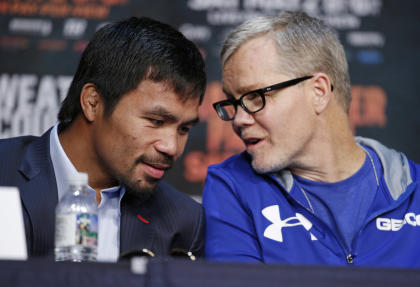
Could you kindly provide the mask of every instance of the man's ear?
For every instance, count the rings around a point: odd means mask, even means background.
[[[321,114],[327,107],[332,97],[332,86],[329,77],[324,73],[316,73],[312,79],[313,87],[312,85],[313,91],[313,97],[312,102],[314,110],[316,114]]]
[[[91,83],[88,83],[83,86],[80,97],[80,102],[82,110],[84,116],[89,122],[93,122],[101,113],[102,107],[101,108],[102,100],[97,89],[95,85]]]

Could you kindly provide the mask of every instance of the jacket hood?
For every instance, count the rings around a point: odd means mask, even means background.
[[[361,137],[355,137],[357,143],[369,147],[375,151],[379,158],[382,164],[384,173],[384,178],[387,186],[393,199],[397,200],[401,194],[403,194],[409,184],[410,185],[413,181],[411,176],[409,162],[407,158],[403,153],[387,147],[375,140]]]

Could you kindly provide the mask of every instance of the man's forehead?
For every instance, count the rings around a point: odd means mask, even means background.
[[[224,93],[228,95],[232,95],[236,94],[241,95],[247,93],[247,92],[259,89],[265,86],[265,84],[259,83],[252,83],[232,89],[229,85],[223,85],[222,88]]]
[[[270,48],[265,47],[256,54],[253,49],[247,50],[245,49],[251,44],[247,43],[239,49],[241,50],[235,52],[229,60],[225,62],[222,71],[222,81],[223,91],[228,94],[241,94],[275,84],[289,78],[286,73],[282,71],[281,58],[277,52],[275,45]],[[272,41],[272,39],[264,39],[260,42]],[[258,37],[261,38],[269,38],[267,37]]]
[[[265,72],[257,75],[253,75],[251,71],[249,74],[234,75],[233,77],[224,75],[222,81],[222,88],[224,93],[230,95],[241,95],[251,91],[263,88],[280,82],[289,79],[290,77],[283,73],[275,71],[270,71],[268,70]]]
[[[181,86],[177,85],[174,81],[175,80],[167,79],[166,80],[158,81],[151,81],[158,85],[158,86],[160,90],[159,91],[163,93],[174,94],[177,99],[181,102],[185,104],[188,102],[195,102],[195,101],[199,102],[200,98],[200,96],[194,88],[194,84],[185,84]]]

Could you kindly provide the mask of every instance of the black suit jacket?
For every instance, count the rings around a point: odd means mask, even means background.
[[[162,181],[157,185],[154,195],[147,199],[141,199],[130,196],[131,192],[127,190],[122,200],[121,207],[120,236],[120,254],[145,248],[160,256],[166,256],[172,249],[177,248],[192,252],[199,256],[203,255],[204,240],[203,235],[204,219],[202,206],[184,194],[176,190],[168,184]],[[55,175],[50,155],[49,139],[50,130],[40,137],[28,136],[0,140],[0,186],[15,186],[19,188],[22,201],[25,229],[29,256],[52,256],[54,247],[55,217],[55,208],[58,201],[58,195]]]

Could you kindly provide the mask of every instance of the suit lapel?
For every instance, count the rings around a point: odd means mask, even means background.
[[[43,135],[43,136],[29,144],[24,153],[23,159],[19,168],[19,171],[24,177],[19,184],[20,192],[23,204],[29,216],[32,228],[32,242],[30,248],[32,255],[44,255],[48,252],[52,252],[54,245],[55,208],[58,201],[57,186],[53,167],[49,151],[49,140],[50,130]]]
[[[140,251],[143,249],[147,249],[153,252],[153,243],[155,235],[155,230],[152,216],[154,211],[153,204],[153,197],[146,200],[142,200],[130,195],[133,192],[127,190],[122,200],[121,207],[120,236],[120,254],[127,253],[133,251]]]

